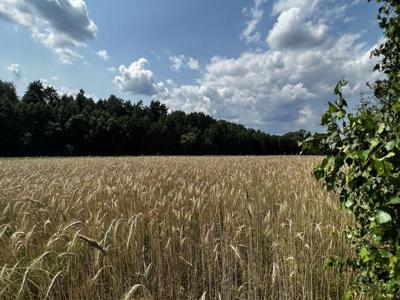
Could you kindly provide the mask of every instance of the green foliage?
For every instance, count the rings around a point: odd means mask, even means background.
[[[356,226],[350,230],[349,234],[358,252],[358,258],[355,263],[355,267],[359,270],[358,282],[362,288],[371,293],[377,292],[381,297],[400,298],[400,228],[399,224],[400,214],[400,100],[383,108],[373,114],[366,113],[355,115],[348,111],[346,103],[340,91],[346,82],[340,81],[336,90],[337,102],[329,104],[329,110],[323,115],[323,123],[328,127],[327,136],[324,141],[329,147],[332,154],[325,158],[321,164],[315,168],[315,176],[319,179],[323,179],[329,189],[337,192],[344,207],[352,211],[356,220]],[[306,146],[312,146],[313,139],[305,142]]]
[[[193,150],[193,148],[195,145],[197,140],[197,136],[196,133],[192,132],[190,132],[185,134],[184,134],[181,136],[180,143],[183,147],[183,148],[189,150],[187,151]]]
[[[400,3],[396,0],[377,0],[380,5],[378,18],[385,34],[385,42],[372,53],[380,59],[375,69],[383,72],[387,77],[383,80],[378,80],[373,86],[376,98],[382,104],[371,110],[361,110],[356,113],[350,112],[342,93],[342,88],[348,83],[342,79],[335,88],[336,102],[330,103],[327,111],[322,117],[322,125],[326,126],[327,132],[324,138],[310,137],[303,142],[304,149],[314,149],[321,144],[328,148],[330,154],[315,169],[315,178],[323,180],[328,188],[338,193],[341,203],[354,214],[356,224],[348,233],[357,251],[357,257],[353,264],[358,274],[356,292],[367,292],[377,299],[400,299],[400,154],[400,17]],[[352,294],[346,293],[345,298],[350,299]]]
[[[168,112],[167,106],[158,101],[153,101],[146,107],[140,101],[135,104],[112,95],[107,99],[103,99],[96,102],[85,94],[82,89],[75,97],[64,95],[60,96],[54,88],[45,86],[39,81],[32,82],[21,100],[17,97],[14,85],[0,81],[0,156],[49,156],[78,155],[173,155],[190,154],[194,155],[215,154],[235,155],[286,154],[297,154],[301,151],[298,142],[304,138],[305,132],[300,131],[280,136],[274,136],[230,122],[215,119],[202,113],[193,113],[187,114],[181,111]]]
[[[377,48],[373,51],[373,55],[380,58],[374,70],[379,70],[388,77],[383,80],[379,80],[375,82],[374,86],[375,95],[379,102],[383,104],[397,101],[400,93],[400,24],[399,20],[400,8],[400,2],[397,0],[377,0],[380,5],[378,17],[380,27],[384,30],[385,36],[384,42]]]

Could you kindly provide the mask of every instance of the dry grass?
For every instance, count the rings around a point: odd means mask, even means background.
[[[219,299],[339,299],[349,284],[351,272],[325,268],[326,259],[331,256],[345,258],[351,255],[349,244],[342,232],[350,220],[349,216],[338,208],[337,200],[318,185],[311,175],[312,167],[320,158],[288,157],[140,157],[136,158],[97,158],[0,160],[0,299],[7,299]]]

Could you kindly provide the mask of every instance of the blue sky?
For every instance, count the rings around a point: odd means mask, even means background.
[[[376,21],[377,6],[364,0],[151,0],[142,1],[122,0],[3,0],[0,4],[0,34],[2,41],[0,52],[0,79],[15,82],[21,96],[30,81],[39,79],[65,93],[74,93],[81,88],[96,99],[114,94],[131,101],[158,99],[174,110],[198,111],[273,133],[279,133],[299,129],[318,130],[320,114],[325,109],[327,101],[332,99],[332,87],[343,75],[351,82],[346,92],[354,105],[362,91],[368,91],[364,82],[375,80],[378,75],[371,71],[374,62],[369,59],[369,52],[380,40],[381,34]]]

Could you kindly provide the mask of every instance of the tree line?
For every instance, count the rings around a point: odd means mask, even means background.
[[[39,81],[31,82],[22,98],[17,96],[14,84],[0,80],[0,156],[52,156],[117,155],[253,155],[298,154],[301,150],[297,143],[305,138],[306,132],[302,130],[280,136],[267,134],[259,130],[250,129],[238,124],[216,119],[199,112],[187,113],[180,111],[169,112],[167,107],[158,101],[153,101],[147,106],[140,101],[135,104],[112,95],[106,99],[95,101],[82,90],[74,96],[64,94],[60,95],[53,87],[44,85]]]

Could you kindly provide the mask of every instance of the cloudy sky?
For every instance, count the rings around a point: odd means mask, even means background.
[[[375,19],[377,7],[363,0],[136,0],[0,0],[0,79],[15,82],[21,95],[30,81],[39,79],[65,93],[73,93],[81,88],[96,99],[114,94],[133,101],[157,99],[164,102],[173,110],[198,111],[273,133],[279,133],[299,129],[318,130],[320,115],[332,97],[332,86],[343,76],[351,82],[346,92],[354,105],[361,92],[368,92],[364,82],[375,80],[377,74],[371,73],[372,63],[369,53],[382,37]]]

